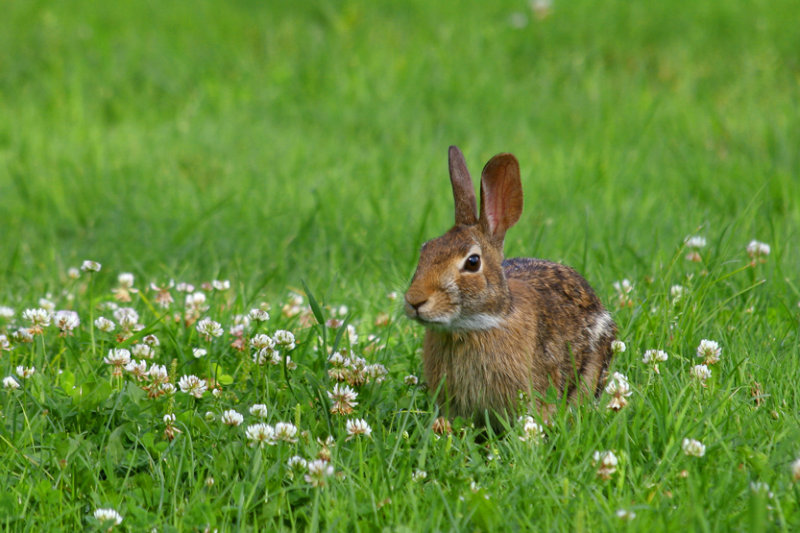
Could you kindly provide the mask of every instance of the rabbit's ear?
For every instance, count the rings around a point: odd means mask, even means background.
[[[455,204],[455,224],[473,225],[477,223],[477,219],[476,215],[477,211],[476,199],[471,178],[467,169],[465,160],[463,155],[457,146],[449,146],[449,169]]]
[[[481,186],[480,224],[483,231],[496,241],[502,243],[507,230],[519,220],[523,206],[523,197],[518,160],[511,154],[506,153],[494,156],[486,165],[482,171]]]

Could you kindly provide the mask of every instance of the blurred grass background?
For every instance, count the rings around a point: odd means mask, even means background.
[[[419,244],[450,227],[453,207],[446,170],[446,146],[460,145],[476,179],[484,162],[495,153],[509,150],[520,158],[526,195],[526,213],[507,239],[508,255],[534,255],[574,264],[605,295],[613,279],[643,273],[672,254],[678,242],[698,228],[719,246],[743,247],[752,237],[771,243],[779,265],[798,265],[800,126],[800,4],[793,0],[725,2],[681,0],[659,3],[555,1],[543,18],[524,1],[442,3],[418,1],[255,2],[58,2],[6,1],[0,34],[0,292],[46,283],[87,258],[148,277],[235,278],[250,288],[279,293],[305,279],[323,296],[369,299],[390,289],[402,289],[414,268]]]

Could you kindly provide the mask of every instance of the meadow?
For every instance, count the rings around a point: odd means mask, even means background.
[[[0,23],[0,466],[0,523],[6,531],[236,531],[241,530],[430,531],[797,531],[800,527],[800,150],[800,4],[792,0],[627,2],[591,1],[337,2],[60,2],[6,1]],[[560,409],[549,424],[522,418],[500,435],[455,419],[451,434],[432,430],[438,412],[423,383],[419,353],[423,330],[403,317],[401,301],[423,242],[448,230],[454,213],[447,173],[447,146],[460,145],[474,176],[496,152],[514,152],[522,169],[526,210],[506,238],[507,256],[535,256],[573,265],[592,284],[620,327],[611,385],[597,401]]]

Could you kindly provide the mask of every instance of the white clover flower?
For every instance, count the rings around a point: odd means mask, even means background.
[[[204,318],[198,322],[196,328],[199,333],[204,336],[207,341],[211,341],[212,337],[220,337],[224,332],[224,331],[219,323],[209,318]]]
[[[115,526],[121,524],[124,518],[115,510],[111,508],[99,508],[94,511],[94,518],[102,523],[109,522],[114,522]]]
[[[159,384],[159,390],[164,393],[168,395],[173,395],[176,391],[176,390],[175,386],[171,383],[163,383]]]
[[[229,280],[213,280],[212,282],[212,286],[215,290],[220,291],[229,290],[231,286],[231,284]]]
[[[10,307],[6,306],[0,306],[0,318],[7,319],[13,318],[15,313],[14,309]]]
[[[233,427],[238,426],[242,424],[244,419],[243,415],[237,412],[236,410],[231,409],[223,412],[221,417],[221,421],[225,424]]]
[[[614,340],[611,344],[612,352],[616,354],[620,353],[624,353],[626,350],[626,344],[622,341],[618,340]]]
[[[173,413],[168,413],[163,416],[163,422],[168,425],[174,424],[176,420],[176,415]]]
[[[11,335],[15,340],[19,342],[33,342],[33,328],[19,328]]]
[[[125,288],[129,289],[133,287],[134,283],[134,274],[126,272],[118,274],[118,281],[119,285]]]
[[[404,379],[404,383],[409,386],[415,386],[417,385],[419,381],[417,376],[413,375],[406,375]]]
[[[3,334],[0,334],[0,351],[4,350],[8,351],[12,350],[12,347],[9,340],[7,336]]]
[[[620,281],[613,282],[613,286],[616,291],[620,294],[627,294],[631,293],[634,287],[632,283],[627,278]]]
[[[385,366],[379,363],[375,363],[367,366],[364,369],[364,371],[369,378],[373,380],[377,383],[382,383],[385,379],[388,374],[388,371]]]
[[[290,470],[299,472],[307,469],[308,464],[307,460],[300,456],[296,455],[289,458],[287,462],[287,466]]]
[[[242,324],[238,324],[231,326],[228,331],[231,336],[238,337],[242,337],[244,334],[245,330],[245,326]]]
[[[250,342],[251,347],[258,351],[266,349],[270,349],[274,348],[275,344],[275,340],[267,334],[260,333],[253,336]]]
[[[104,359],[104,363],[117,367],[123,367],[130,362],[130,351],[126,349],[122,348],[114,348],[109,350],[108,355]]]
[[[45,309],[48,313],[52,315],[55,310],[56,304],[49,299],[50,295],[49,293],[47,298],[41,298],[38,301],[39,307]]]
[[[688,438],[684,438],[682,442],[682,449],[684,453],[688,456],[702,457],[705,453],[705,447],[700,441]]]
[[[427,472],[423,470],[419,469],[416,469],[412,474],[411,479],[412,477],[412,481],[417,482],[421,481],[427,478]]]
[[[18,365],[16,368],[16,372],[18,376],[24,379],[30,378],[35,372],[35,367],[26,367],[22,365]]]
[[[684,286],[677,284],[670,286],[670,295],[672,299],[672,304],[676,303],[682,299],[685,294],[687,290]]]
[[[360,435],[364,435],[366,438],[371,436],[372,429],[364,419],[351,419],[346,422],[346,430],[348,437],[344,440],[349,440]]]
[[[110,332],[114,330],[116,326],[114,322],[103,317],[99,317],[95,320],[94,324],[96,328],[104,332]]]
[[[72,280],[76,280],[80,278],[80,271],[78,268],[74,267],[70,267],[67,271],[67,277]]]
[[[130,307],[120,307],[113,311],[113,316],[124,330],[130,330],[135,329],[138,325],[139,319],[139,315],[137,311]]]
[[[631,510],[622,509],[616,510],[616,516],[620,519],[626,521],[630,521],[636,518],[636,513]]]
[[[146,359],[152,359],[154,356],[154,350],[150,345],[142,343],[132,345],[131,350],[131,355],[135,357]]]
[[[43,328],[49,326],[51,321],[52,316],[50,312],[43,308],[36,308],[34,309],[27,309],[23,311],[22,316],[25,320],[31,322],[33,328]]]
[[[593,466],[597,466],[597,475],[603,479],[607,480],[616,472],[616,468],[618,464],[618,460],[613,451],[595,451],[593,455]]]
[[[690,371],[693,377],[697,379],[701,382],[705,382],[709,378],[711,377],[711,372],[705,364],[701,364],[699,365],[695,365]]]
[[[142,338],[144,343],[152,347],[156,347],[160,346],[160,342],[157,336],[153,334],[149,334]]]
[[[627,399],[632,393],[627,377],[625,375],[618,372],[614,372],[605,388],[605,392],[613,397],[608,403],[607,408],[616,411],[618,411],[627,405],[628,401]]]
[[[345,362],[345,358],[340,352],[335,351],[328,357],[328,361],[331,365],[336,366],[343,366]]]
[[[253,320],[260,322],[264,322],[270,320],[270,316],[267,311],[262,309],[254,308],[249,311],[248,315],[252,321]]]
[[[704,339],[703,338],[697,348],[697,357],[703,358],[706,365],[710,365],[719,362],[722,350],[718,343],[712,340]]]
[[[199,359],[207,355],[207,350],[203,348],[192,348],[192,352],[194,357]]]
[[[344,415],[352,412],[354,406],[359,403],[355,401],[358,395],[358,393],[349,386],[336,383],[332,391],[328,391],[327,394],[333,403],[333,405],[330,409],[331,413]]]
[[[293,333],[289,331],[285,330],[278,330],[274,333],[273,338],[276,344],[283,346],[287,350],[291,350],[295,348],[295,337]]]
[[[125,365],[124,369],[138,378],[143,378],[148,375],[147,362],[143,360],[138,363],[134,358],[130,362]]]
[[[684,243],[687,248],[702,248],[706,246],[706,239],[702,236],[688,236],[684,239]]]
[[[268,414],[267,406],[264,404],[255,404],[250,407],[249,412],[252,415],[257,416],[261,418],[266,418]]]
[[[18,381],[12,376],[8,376],[3,379],[3,388],[10,390],[15,390],[21,387]]]
[[[148,371],[148,375],[152,383],[157,384],[166,384],[169,378],[165,365],[152,365]]]
[[[790,468],[791,468],[792,473],[793,481],[796,482],[800,481],[800,458],[798,458],[792,463]]]
[[[101,264],[95,261],[88,260],[84,260],[81,266],[81,270],[85,272],[99,272],[103,266]]]
[[[661,350],[650,349],[645,351],[642,362],[647,364],[659,362],[668,360],[668,354]]]
[[[352,324],[348,324],[346,328],[347,333],[349,342],[351,346],[353,346],[358,343],[358,336],[355,328]]]
[[[275,436],[275,432],[273,427],[264,423],[256,423],[258,424],[251,425],[247,427],[245,432],[246,438],[250,441],[250,445],[253,446],[257,445],[263,447],[265,444],[269,445],[273,445],[276,443]]]
[[[334,473],[334,468],[328,462],[318,459],[307,463],[308,472],[303,478],[314,487],[324,487],[326,484],[326,478],[332,476]]]
[[[747,246],[746,250],[748,254],[751,258],[755,258],[768,255],[771,253],[771,249],[769,245],[765,243],[756,240],[752,240]]]
[[[177,291],[182,292],[190,293],[194,292],[195,288],[192,284],[184,282],[179,282],[175,287]]]
[[[178,385],[181,391],[200,399],[207,390],[207,382],[204,380],[194,375],[184,375],[179,379]]]
[[[522,422],[522,434],[518,437],[521,441],[526,442],[539,443],[545,437],[543,426],[539,424],[530,416],[525,416],[523,417],[519,417],[518,422]]]
[[[296,436],[298,431],[297,427],[293,424],[284,422],[279,422],[275,424],[274,431],[275,436],[276,440],[280,440],[285,442],[294,443],[298,442]]]

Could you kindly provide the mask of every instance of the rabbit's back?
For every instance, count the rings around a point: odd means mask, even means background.
[[[533,258],[511,258],[503,262],[504,271],[508,281],[516,316],[524,321],[526,316],[535,321],[536,341],[539,347],[538,355],[547,361],[557,362],[559,371],[552,384],[570,399],[576,394],[579,383],[574,377],[578,375],[583,383],[584,393],[600,394],[605,382],[605,374],[612,356],[611,345],[618,331],[610,315],[587,281],[571,267],[559,263]]]

